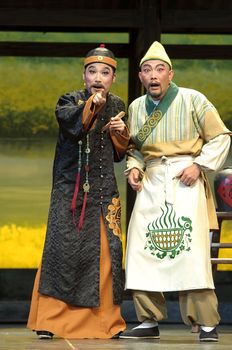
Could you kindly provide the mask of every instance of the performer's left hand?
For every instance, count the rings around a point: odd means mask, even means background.
[[[184,169],[175,176],[175,178],[178,178],[181,182],[187,186],[192,186],[196,181],[199,178],[200,174],[201,171],[200,166],[195,163],[190,166]]]
[[[138,191],[138,192],[142,190],[142,186],[140,174],[139,170],[136,168],[132,168],[128,176],[128,182],[132,188],[133,190]]]
[[[122,119],[121,119],[124,114],[125,116],[125,113],[124,112],[120,112],[120,113],[110,119],[109,127],[110,131],[117,131],[122,132],[125,128],[125,124]]]

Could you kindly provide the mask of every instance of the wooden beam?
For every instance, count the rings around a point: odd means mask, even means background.
[[[77,43],[39,42],[0,42],[0,56],[21,56],[54,57],[83,57],[83,55],[97,45],[96,43]],[[165,48],[171,59],[232,59],[232,45],[170,45],[166,44]],[[138,63],[142,56],[141,50],[137,54],[138,45],[142,51],[147,50],[143,45],[139,45],[136,39],[141,34],[137,33],[130,39],[130,44],[113,43],[107,45],[115,54],[119,58],[123,58],[136,57],[136,62],[135,62],[132,74],[134,74],[134,68],[138,69]],[[134,100],[137,96],[133,96]]]
[[[157,3],[151,4],[147,13],[147,7],[128,9],[99,9],[86,9],[61,8],[57,7],[51,8],[8,8],[0,7],[0,30],[23,30],[26,28],[30,30],[61,30],[96,31],[96,28],[101,31],[121,32],[133,28],[142,28],[144,24],[144,18],[154,11]],[[199,33],[232,34],[232,12],[228,6],[228,9],[214,10],[186,10],[165,8],[161,8],[159,15],[160,24],[162,33]]]
[[[0,42],[0,56],[15,56],[48,57],[82,57],[90,50],[98,45],[95,43],[63,43],[45,42],[47,43],[39,42]],[[105,45],[111,50],[112,50],[117,58],[127,58],[129,55],[129,44],[119,44],[114,43]]]
[[[141,55],[144,48],[143,35],[142,30],[134,30],[130,32],[129,43],[130,41],[130,49],[128,59],[129,57],[128,86],[128,105],[136,98],[141,95],[142,91],[142,87],[138,77],[139,65],[139,60],[141,59]],[[126,198],[127,202],[126,211],[126,227],[128,227],[136,196],[136,193],[127,182],[126,191]]]
[[[160,1],[149,0],[145,0],[147,1],[142,2],[141,15],[143,12],[143,27],[141,31],[142,37],[140,43],[139,43],[142,47],[140,59],[141,59],[152,43],[156,40],[160,41],[161,33],[162,27],[161,29],[160,6]]]
[[[217,217],[220,221],[225,220],[232,220],[232,211],[224,212],[226,211],[219,211],[221,212],[217,212]]]
[[[166,44],[165,48],[170,58],[175,59],[232,59],[232,45],[170,45]]]
[[[232,258],[211,258],[211,263],[213,264],[217,264],[215,265],[220,264],[232,264]]]
[[[215,10],[210,9],[208,10],[183,10],[163,9],[161,16],[161,20],[162,32],[169,33],[197,33],[232,34],[232,12],[229,5],[228,11],[227,9]]]
[[[82,28],[86,31],[96,29],[100,31],[104,30],[116,32],[120,32],[128,29],[129,28],[137,28],[142,26],[141,14],[138,9],[94,9],[90,10],[76,9],[61,9],[57,7],[53,9],[39,8],[30,9],[20,8],[16,9],[8,8],[0,8],[0,29],[15,29],[20,30],[21,28],[28,27],[43,30],[46,28],[49,30],[56,28],[76,29],[80,30]]]
[[[232,248],[232,243],[226,242],[224,243],[211,243],[211,247],[214,248]]]

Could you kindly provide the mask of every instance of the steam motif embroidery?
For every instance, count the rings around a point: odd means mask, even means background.
[[[152,255],[153,255],[160,259],[164,259],[166,256],[173,259],[182,252],[191,250],[190,244],[189,244],[192,240],[191,236],[192,228],[192,222],[190,218],[182,216],[176,219],[176,213],[174,210],[172,205],[168,203],[165,203],[165,209],[161,208],[162,214],[161,216],[151,223],[149,223],[147,228],[149,232],[146,232],[147,241],[144,249],[149,249]]]

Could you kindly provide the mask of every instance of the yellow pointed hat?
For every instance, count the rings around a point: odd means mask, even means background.
[[[162,44],[157,41],[155,41],[150,47],[143,58],[142,58],[140,62],[140,67],[145,61],[152,60],[161,60],[167,63],[172,69],[172,64],[170,59],[167,54]]]

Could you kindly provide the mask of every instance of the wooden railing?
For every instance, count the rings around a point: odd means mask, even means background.
[[[232,248],[232,242],[220,242],[221,238],[222,221],[227,220],[232,220],[232,211],[229,212],[217,212],[219,227],[217,230],[213,230],[212,233],[211,254],[211,262],[213,265],[213,270],[216,271],[217,269],[217,265],[220,264],[232,264],[232,249],[231,252],[231,257],[227,258],[219,258],[219,249],[228,248]]]

